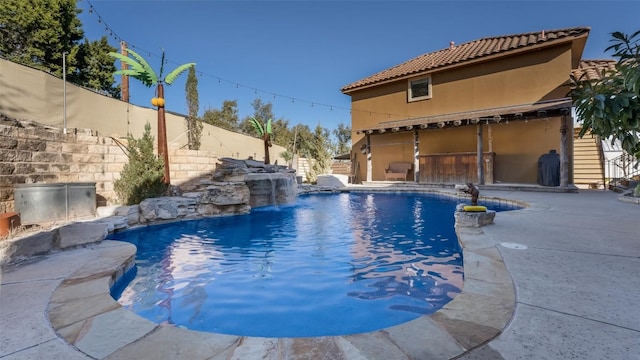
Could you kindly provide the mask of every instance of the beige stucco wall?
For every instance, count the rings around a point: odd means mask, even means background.
[[[0,59],[0,113],[12,118],[35,121],[44,124],[62,128],[64,124],[64,84],[62,80],[43,72]],[[125,137],[129,132],[135,137],[140,137],[147,122],[151,124],[152,134],[157,135],[157,113],[155,109],[133,105],[85,89],[67,82],[66,91],[66,128],[90,129],[103,136]],[[213,152],[219,157],[247,158],[251,156],[259,160],[263,160],[263,140],[204,124],[201,150]],[[186,128],[184,116],[167,112],[166,120],[167,128],[167,138],[170,146],[185,147],[187,143]],[[279,164],[286,164],[279,154],[286,150],[282,147],[274,145],[270,153],[272,161],[277,160]],[[169,97],[167,101],[184,101],[184,97]],[[153,94],[153,89],[149,89],[150,99]]]
[[[563,45],[534,51],[507,58],[503,58],[445,71],[432,73],[432,99],[413,102],[407,102],[407,79],[352,92],[352,126],[353,148],[360,163],[359,179],[366,179],[366,158],[359,150],[365,139],[365,134],[358,134],[357,130],[378,126],[380,122],[533,103],[539,101],[565,97],[569,92],[568,84],[571,67],[571,45]],[[491,125],[491,147],[496,154],[495,165],[495,180],[506,183],[537,183],[537,158],[551,149],[560,150],[560,118],[550,118],[503,122]],[[420,154],[428,154],[454,152],[475,152],[477,148],[476,125],[464,125],[459,127],[419,131]],[[390,161],[404,161],[413,162],[413,131],[371,135],[373,180],[384,180],[384,170]],[[489,125],[483,127],[483,151],[489,151]]]

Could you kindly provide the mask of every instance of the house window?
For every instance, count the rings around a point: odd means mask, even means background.
[[[408,83],[408,102],[430,99],[432,95],[431,76],[422,78],[409,80]]]

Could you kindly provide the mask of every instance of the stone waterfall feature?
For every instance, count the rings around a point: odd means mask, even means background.
[[[241,182],[245,183],[249,190],[249,204],[252,208],[271,205],[280,205],[295,202],[297,195],[297,183],[295,177],[295,171],[286,167],[277,165],[265,165],[264,163],[252,160],[241,160],[229,158],[221,158],[214,174],[214,180],[225,182]]]
[[[268,165],[252,160],[241,160],[229,158],[221,158],[211,179],[201,179],[197,182],[183,188],[173,196],[150,198],[143,201],[138,205],[129,207],[112,207],[108,210],[102,210],[103,215],[119,215],[126,216],[125,220],[129,225],[168,221],[179,219],[188,219],[211,216],[248,214],[252,207],[279,205],[295,202],[298,192],[298,187],[295,178],[295,171],[282,166],[274,165]]]
[[[297,195],[297,184],[295,180],[295,174],[283,173],[251,173],[246,175],[245,181],[249,189],[250,195],[249,205],[253,208],[262,206],[286,204],[295,202]]]

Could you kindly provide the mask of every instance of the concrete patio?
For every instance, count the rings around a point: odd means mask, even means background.
[[[135,251],[132,245],[112,241],[55,253],[3,269],[0,281],[0,359],[265,359],[628,359],[640,359],[640,205],[618,201],[618,194],[605,191],[582,191],[578,193],[544,193],[524,191],[481,191],[481,196],[507,199],[528,203],[527,209],[500,213],[492,226],[458,229],[458,236],[464,248],[465,282],[463,292],[439,312],[398,326],[370,333],[335,337],[285,339],[240,337],[196,332],[152,323],[121,308],[108,294],[109,285],[131,265]]]

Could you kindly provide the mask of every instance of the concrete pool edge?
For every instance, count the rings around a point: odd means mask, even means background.
[[[301,338],[253,338],[198,332],[151,322],[123,309],[109,294],[110,286],[134,263],[135,247],[129,244],[107,240],[95,246],[96,260],[81,267],[59,284],[50,299],[47,314],[53,328],[59,335],[82,352],[94,358],[120,358],[180,356],[190,358],[248,358],[257,357],[293,359],[303,356],[345,359],[434,358],[452,358],[460,356],[498,336],[509,322],[515,309],[515,296],[514,285],[493,239],[486,236],[481,228],[457,228],[456,233],[463,249],[465,280],[462,292],[435,314],[392,327],[368,333],[333,337]],[[450,192],[427,191],[448,196],[456,196]],[[505,199],[498,200],[516,203]]]

